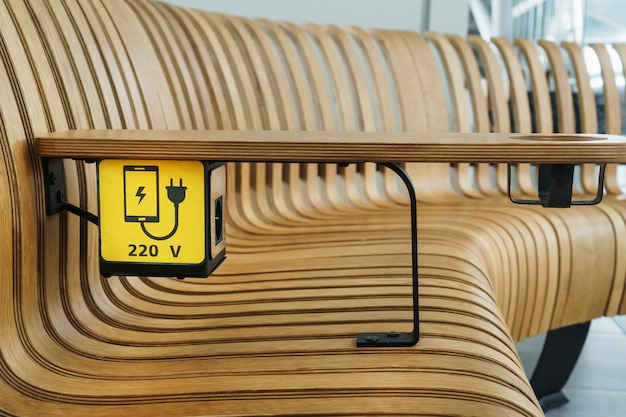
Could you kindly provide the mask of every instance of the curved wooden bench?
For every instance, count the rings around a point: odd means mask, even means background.
[[[0,279],[0,414],[15,415],[384,415],[457,415],[532,416],[543,415],[519,361],[513,342],[538,333],[626,311],[624,263],[620,258],[625,226],[622,205],[614,196],[600,206],[559,211],[511,205],[503,194],[507,172],[502,165],[456,163],[406,164],[418,189],[422,339],[416,347],[388,350],[355,348],[353,334],[377,328],[402,331],[410,325],[410,267],[407,198],[392,172],[365,162],[352,165],[245,162],[228,164],[228,260],[209,280],[178,280],[129,277],[103,278],[98,274],[97,229],[72,215],[45,216],[41,160],[35,151],[35,136],[74,129],[147,129],[462,132],[529,132],[530,104],[522,89],[522,64],[528,67],[538,133],[551,133],[553,105],[567,120],[575,120],[566,91],[560,89],[553,104],[538,60],[539,48],[526,42],[495,41],[499,56],[484,41],[432,34],[303,25],[237,18],[140,0],[51,2],[7,0],[0,2],[0,135],[3,157],[0,163],[0,221],[6,233],[0,252],[5,271]],[[67,200],[93,212],[98,211],[94,165],[68,159],[64,161]],[[534,191],[533,166],[518,166],[516,186],[523,195]],[[585,166],[582,195],[590,190],[592,168]],[[584,85],[584,67],[575,59],[579,84]],[[541,46],[558,59],[559,48],[545,43]],[[619,191],[612,176],[606,187],[613,195]],[[512,55],[516,47],[526,61],[518,63]],[[495,69],[500,58],[506,65],[506,75]],[[591,117],[589,99],[583,99],[586,118]],[[593,133],[593,124],[586,123],[584,132]]]

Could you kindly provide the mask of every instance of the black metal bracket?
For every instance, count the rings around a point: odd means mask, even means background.
[[[394,331],[384,332],[372,332],[357,334],[357,347],[407,347],[414,346],[420,339],[419,322],[418,259],[417,234],[417,203],[415,190],[409,175],[399,163],[381,163],[380,165],[392,170],[399,176],[405,185],[409,195],[411,216],[411,248],[412,270],[412,292],[413,330],[409,332],[398,332]],[[43,163],[45,186],[46,214],[53,215],[66,210],[98,226],[99,220],[97,216],[66,201],[65,198],[63,164],[62,159],[46,158]]]
[[[568,208],[573,205],[594,205],[600,203],[603,197],[605,172],[606,164],[601,164],[598,179],[598,187],[596,197],[590,200],[572,200],[574,171],[575,164],[542,164],[538,166],[538,200],[517,199],[513,197],[511,192],[512,174],[512,165],[508,164],[508,194],[509,198],[513,203],[531,205],[540,205],[544,207],[559,208]]]
[[[63,165],[62,159],[50,158],[44,158],[43,163],[45,191],[46,215],[53,215],[66,210],[98,226],[99,221],[97,216],[81,208],[70,203],[65,200],[65,195]]]
[[[392,170],[401,178],[407,189],[410,199],[411,221],[411,244],[412,266],[412,291],[413,313],[413,330],[410,332],[397,332],[393,331],[378,333],[362,333],[357,336],[357,347],[408,347],[413,346],[418,342],[420,337],[419,324],[419,298],[418,275],[418,257],[417,234],[417,203],[415,190],[411,180],[408,174],[400,164],[394,163],[380,163],[379,165],[383,166]]]

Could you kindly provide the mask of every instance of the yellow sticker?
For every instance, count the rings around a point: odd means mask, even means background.
[[[206,260],[206,177],[204,164],[196,161],[102,160],[98,166],[100,249],[102,259],[109,262],[181,264],[200,264]]]

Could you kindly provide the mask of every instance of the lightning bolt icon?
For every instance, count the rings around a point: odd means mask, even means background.
[[[137,192],[136,191],[136,196],[140,198],[139,199],[138,205],[140,204],[143,199],[146,195],[147,194],[142,191],[146,188],[143,186],[139,186]]]

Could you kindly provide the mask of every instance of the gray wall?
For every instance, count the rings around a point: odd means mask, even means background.
[[[250,17],[259,17],[296,22],[310,22],[326,24],[347,25],[355,25],[367,28],[383,28],[412,30],[420,32],[428,30],[466,35],[469,18],[468,0],[311,0],[165,0],[171,3],[185,6]]]

